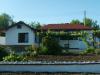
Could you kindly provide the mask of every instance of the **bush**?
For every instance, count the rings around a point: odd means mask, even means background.
[[[80,53],[84,55],[89,54],[95,54],[95,48],[91,47],[87,48],[84,52]]]
[[[88,53],[95,53],[95,49],[92,47],[89,48],[85,51]]]
[[[42,51],[40,52],[42,52],[49,55],[57,55],[62,53],[61,47],[60,46],[58,42],[55,38],[50,36],[51,35],[48,35],[44,37],[42,41],[41,48]]]
[[[47,53],[48,51],[47,47],[43,46],[41,46],[40,49],[42,51],[39,51],[40,56],[41,54],[44,55],[49,54]]]
[[[29,56],[33,56],[38,54],[39,50],[39,49],[36,45],[32,45],[26,48],[26,52],[28,55]]]
[[[95,52],[97,55],[100,55],[100,49],[96,49]]]
[[[22,55],[18,55],[14,53],[13,55],[11,52],[11,54],[3,58],[3,61],[11,61],[9,62],[14,61],[28,61],[27,56]]]
[[[5,48],[0,46],[0,61],[1,61],[4,59],[2,58],[8,55],[8,53],[5,49]]]

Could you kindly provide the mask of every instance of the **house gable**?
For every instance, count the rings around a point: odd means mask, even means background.
[[[35,29],[32,28],[23,22],[21,22],[21,21],[9,27],[6,32],[6,45],[31,45],[35,43]]]

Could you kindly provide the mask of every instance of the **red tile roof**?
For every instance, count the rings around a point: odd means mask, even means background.
[[[44,30],[52,29],[53,30],[92,30],[93,28],[79,24],[74,24],[76,25],[72,24],[66,23],[64,24],[51,24],[45,25],[41,28]]]

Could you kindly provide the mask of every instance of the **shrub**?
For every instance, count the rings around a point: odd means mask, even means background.
[[[37,54],[38,54],[39,50],[39,49],[36,45],[32,45],[26,48],[26,52],[29,56],[33,56]]]
[[[3,61],[16,61],[20,59],[16,56],[18,55],[16,55],[11,54],[3,58]]]
[[[11,61],[9,62],[14,61],[25,61],[29,60],[25,57],[27,56],[22,55],[18,55],[14,53],[12,53],[10,54],[2,59],[4,60],[2,61]]]
[[[0,61],[1,61],[4,59],[2,58],[8,55],[8,53],[5,49],[4,47],[0,46]]]
[[[91,54],[95,53],[95,48],[91,47],[90,47],[86,49],[85,53],[90,54]]]
[[[39,54],[43,54],[44,55],[49,54],[47,53],[48,51],[47,47],[41,45],[40,50],[42,51],[39,51]]]
[[[51,35],[48,35],[44,37],[42,41],[41,48],[42,51],[40,51],[49,55],[57,55],[62,53],[61,47],[60,46],[58,42],[55,38],[50,36]]]
[[[96,49],[95,52],[97,55],[100,55],[100,49]]]

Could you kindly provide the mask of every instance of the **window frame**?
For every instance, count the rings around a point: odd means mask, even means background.
[[[23,27],[21,25],[17,25],[17,29],[21,29]]]
[[[29,33],[18,33],[18,43],[28,43],[29,41]]]

